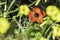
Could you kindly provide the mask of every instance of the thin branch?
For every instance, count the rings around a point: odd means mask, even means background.
[[[6,4],[6,2],[2,2],[4,3],[0,3],[0,6]]]
[[[16,0],[13,0],[10,5],[9,4],[8,11],[9,11],[11,7],[12,7]]]

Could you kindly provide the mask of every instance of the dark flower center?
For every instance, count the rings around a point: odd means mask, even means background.
[[[33,15],[37,18],[40,16],[38,15],[40,14],[36,13]]]

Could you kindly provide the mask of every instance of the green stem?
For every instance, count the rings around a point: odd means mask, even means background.
[[[36,2],[37,1],[33,2],[29,5],[28,4],[29,7],[35,4]]]
[[[21,29],[22,34],[24,32],[22,27],[21,24],[21,16],[20,19],[20,23],[16,20],[16,16],[14,17],[13,18],[13,19],[17,24],[19,28],[20,29]]]
[[[19,10],[17,7],[15,10],[8,12],[8,14],[15,12]]]
[[[10,24],[15,20],[12,19],[10,23]]]
[[[4,6],[4,9],[5,13],[4,11],[3,17],[7,17],[6,16],[7,11],[6,13],[7,7],[7,2]]]
[[[45,20],[50,19],[50,17],[48,16],[42,19]]]
[[[7,11],[9,11],[12,6],[16,0],[13,0],[9,6]]]
[[[35,5],[37,6],[41,0],[35,0],[37,1]]]
[[[5,17],[9,14],[15,12],[19,10],[17,7],[15,10],[8,12],[9,11],[4,12],[4,17]]]
[[[19,28],[18,31],[22,30],[21,31],[21,32],[23,35],[24,36],[24,30],[21,25],[21,23],[20,23],[15,19],[17,18],[13,18],[14,20],[17,24]],[[21,18],[20,19],[21,21]],[[24,38],[25,37],[23,37],[23,38]]]
[[[20,26],[21,24],[21,19],[23,15],[21,15],[19,21]],[[24,35],[24,29],[22,27],[22,32]]]
[[[46,23],[46,21],[44,21],[41,25],[40,23],[40,27],[43,28],[43,27]]]
[[[4,3],[0,3],[0,6],[6,4],[6,2],[2,2]]]
[[[22,31],[22,28],[18,21],[14,18],[14,20],[17,24]]]
[[[0,8],[0,17],[2,17],[3,13],[2,15],[2,10]]]
[[[51,31],[48,36],[47,38],[50,38],[52,34],[53,31]]]
[[[49,26],[49,27],[45,33],[44,35],[46,35],[49,30],[50,30],[51,26]]]
[[[4,13],[3,17],[6,18],[7,14],[7,12],[4,12]]]

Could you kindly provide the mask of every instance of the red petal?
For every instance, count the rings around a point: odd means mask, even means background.
[[[46,12],[43,10],[42,9],[41,14],[44,18],[46,16]]]

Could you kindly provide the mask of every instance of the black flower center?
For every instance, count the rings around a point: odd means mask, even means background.
[[[39,13],[35,13],[34,15],[37,19],[39,17]]]

